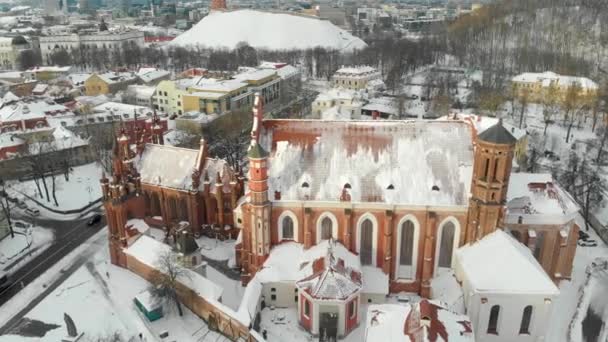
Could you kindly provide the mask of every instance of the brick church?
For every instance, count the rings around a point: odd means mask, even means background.
[[[114,173],[111,180],[103,176],[101,183],[110,234],[109,243],[113,263],[125,267],[124,250],[138,233],[126,226],[128,218],[142,218],[152,225],[163,227],[169,237],[183,222],[195,237],[207,229],[214,229],[236,239],[236,264],[241,269],[242,285],[258,284],[259,298],[278,306],[294,306],[294,299],[300,313],[300,324],[314,335],[320,334],[319,322],[310,320],[320,310],[327,310],[327,298],[341,304],[334,310],[340,313],[337,335],[344,336],[359,323],[358,304],[365,300],[369,303],[381,302],[388,293],[407,292],[430,298],[433,279],[453,271],[458,248],[473,246],[486,237],[501,241],[503,229],[522,248],[542,267],[549,284],[570,278],[578,233],[574,218],[579,210],[572,198],[546,175],[512,173],[512,162],[516,140],[500,122],[478,134],[472,122],[455,118],[431,121],[408,120],[404,121],[373,120],[365,121],[265,120],[262,99],[256,95],[253,111],[254,119],[247,156],[250,166],[246,177],[222,160],[209,157],[206,143],[203,139],[198,150],[164,146],[162,134],[154,131],[131,147],[125,134],[119,135],[114,153]]]

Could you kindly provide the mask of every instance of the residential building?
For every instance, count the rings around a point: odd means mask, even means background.
[[[564,101],[570,89],[577,86],[577,96],[584,101],[590,101],[596,97],[599,88],[597,83],[585,77],[568,76],[560,75],[550,71],[542,73],[523,73],[512,78],[512,85],[514,93],[520,97],[527,97],[528,101],[533,102],[545,101],[548,99],[554,99],[557,101]]]
[[[146,107],[153,108],[154,106],[153,98],[157,87],[145,85],[129,85],[127,88],[124,101],[128,103]]]
[[[120,90],[125,90],[128,86],[137,82],[137,76],[132,73],[107,72],[102,74],[93,73],[91,76],[84,81],[85,94],[88,96],[94,96],[102,94],[113,94]]]
[[[354,90],[338,88],[332,88],[327,91],[319,94],[312,104],[312,118],[329,119],[352,119],[356,120],[361,118],[361,111],[364,103],[360,94]]]
[[[31,48],[29,43],[25,39],[23,36],[16,36],[14,37],[0,37],[0,66],[5,69],[19,69],[19,58],[22,52]]]
[[[140,82],[144,84],[149,86],[153,86],[157,85],[160,81],[169,79],[171,73],[166,70],[162,70],[155,68],[141,68],[137,73],[137,77],[139,78]]]
[[[39,37],[40,47],[43,63],[48,65],[50,61],[50,56],[56,51],[62,49],[69,52],[75,49],[90,49],[94,47],[98,49],[103,49],[118,50],[123,49],[124,44],[132,44],[140,46],[144,46],[144,32],[135,30],[125,30],[121,31],[102,31],[91,33],[80,33],[46,36]]]
[[[73,68],[69,66],[36,66],[25,71],[24,75],[27,80],[46,81],[52,80],[61,77],[68,76]]]
[[[333,87],[337,87],[355,90],[365,89],[370,81],[379,80],[381,79],[381,73],[376,69],[369,66],[356,66],[354,67],[343,67],[337,70],[332,77],[331,83]]]

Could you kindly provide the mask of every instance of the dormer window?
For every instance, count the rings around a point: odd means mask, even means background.
[[[432,191],[440,191],[440,189],[437,185],[433,185],[432,187]]]
[[[386,189],[389,190],[394,190],[394,185],[393,184],[389,184]]]
[[[303,188],[308,188],[310,187],[308,182],[303,182],[301,186]]]
[[[348,183],[347,182],[344,186],[344,189],[351,189],[351,185]]]

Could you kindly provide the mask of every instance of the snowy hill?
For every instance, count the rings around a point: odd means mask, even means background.
[[[254,48],[264,48],[274,50],[303,49],[318,47],[330,48],[347,51],[364,48],[367,44],[362,40],[339,28],[328,21],[314,18],[282,13],[274,13],[249,10],[238,10],[226,12],[213,12],[190,29],[173,40],[170,45],[183,47],[197,45],[213,48],[235,48],[239,42],[246,42]]]

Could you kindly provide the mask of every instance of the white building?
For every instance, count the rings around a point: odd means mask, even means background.
[[[336,71],[336,72],[332,77],[332,86],[335,87],[345,88],[355,90],[365,89],[370,81],[381,80],[381,73],[375,68],[368,66],[357,66],[355,67],[343,67]]]
[[[17,69],[19,65],[19,57],[22,51],[26,50],[30,48],[30,44],[21,36],[14,37],[0,37],[0,67],[6,69]]]
[[[335,119],[344,119],[348,120],[353,119],[359,119],[361,116],[361,108],[363,107],[363,103],[358,92],[348,89],[341,89],[333,88],[323,93],[319,94],[312,104],[312,118]]]
[[[503,231],[499,229],[473,244],[462,247],[457,251],[454,266],[456,277],[462,286],[465,306],[472,323],[477,342],[528,342],[543,341],[551,313],[552,304],[559,294],[559,290],[535,259],[528,248]]]
[[[40,47],[43,63],[48,64],[51,54],[55,51],[61,49],[65,50],[69,52],[74,49],[86,49],[95,46],[99,49],[107,49],[111,50],[122,49],[123,43],[131,43],[140,46],[144,46],[144,32],[135,30],[126,30],[124,31],[107,31],[83,34],[74,34],[47,36],[40,37]]]

